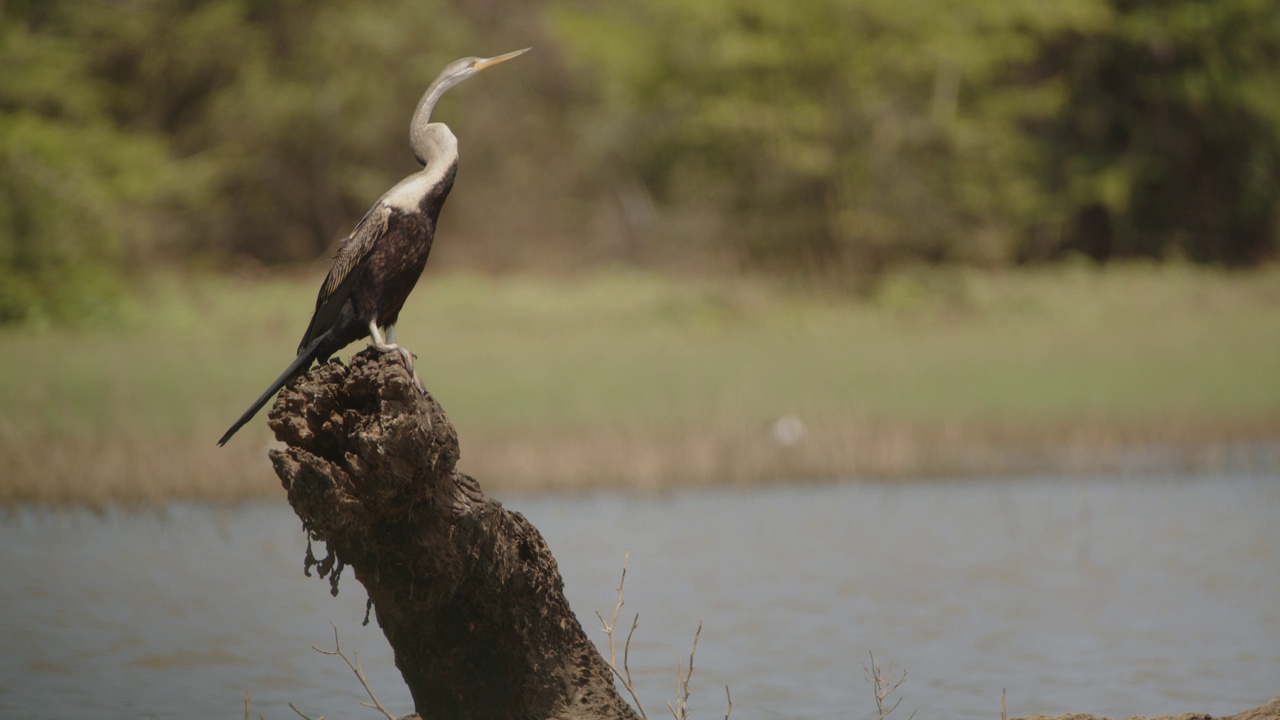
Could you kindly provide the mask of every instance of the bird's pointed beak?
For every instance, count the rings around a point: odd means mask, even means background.
[[[532,48],[527,48],[494,57],[480,60],[474,65],[476,71],[481,70],[506,61],[516,57],[530,50]]]

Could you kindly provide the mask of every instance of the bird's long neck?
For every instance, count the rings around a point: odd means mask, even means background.
[[[415,140],[414,150],[423,165],[423,169],[405,178],[388,192],[383,198],[383,202],[390,207],[406,212],[420,212],[437,213],[452,186],[458,158],[457,140],[447,126],[441,123],[430,123],[422,128]],[[427,206],[433,206],[435,210],[429,210]]]
[[[458,157],[458,141],[446,124],[440,123],[431,123],[422,129],[419,139],[419,143],[414,149],[419,158],[419,162],[424,166],[422,172],[430,174],[443,169],[456,162]]]
[[[436,104],[445,91],[455,83],[448,82],[448,78],[441,77],[430,85],[420,100],[411,121],[410,132],[410,139],[411,147],[420,164],[425,166],[430,159],[431,143],[431,134],[428,130],[431,114]]]

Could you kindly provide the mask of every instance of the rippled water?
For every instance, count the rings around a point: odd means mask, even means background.
[[[704,621],[691,702],[696,717],[723,717],[725,683],[732,687],[735,718],[874,717],[874,698],[863,674],[868,654],[907,673],[896,718],[998,718],[1001,688],[1007,688],[1009,715],[1079,711],[1119,716],[1197,711],[1233,713],[1280,695],[1280,476],[1235,476],[1134,480],[1025,479],[992,481],[844,483],[682,492],[652,497],[610,493],[505,498],[508,507],[525,513],[546,535],[560,562],[570,600],[591,635],[601,641],[593,611],[610,611],[625,549],[631,550],[624,614],[641,613],[631,661],[651,716],[661,717],[674,691],[676,658],[687,653],[698,620]],[[313,716],[375,716],[357,705],[364,692],[340,661],[313,653],[309,646],[331,647],[334,623],[345,651],[358,651],[375,690],[394,713],[413,709],[376,623],[362,628],[365,595],[352,576],[344,579],[338,599],[329,596],[327,583],[301,575],[305,543],[298,521],[282,502],[223,509],[179,504],[148,513],[20,512],[0,525],[0,717],[243,717],[243,692],[251,692],[254,717],[293,718],[288,701]]]

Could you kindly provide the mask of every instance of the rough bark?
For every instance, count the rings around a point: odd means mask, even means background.
[[[524,517],[485,495],[475,479],[458,472],[459,445],[454,427],[431,395],[417,393],[397,355],[367,351],[352,358],[350,367],[335,361],[317,368],[282,390],[270,414],[270,426],[286,447],[272,452],[272,460],[292,505],[312,539],[325,542],[331,556],[315,564],[334,584],[345,565],[363,584],[420,716],[431,718],[637,718],[615,689],[611,672],[569,608],[557,564],[542,536]]]

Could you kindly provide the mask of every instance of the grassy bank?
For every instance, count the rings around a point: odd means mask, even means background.
[[[419,354],[420,372],[461,431],[464,467],[495,487],[578,486],[998,469],[1070,455],[1078,465],[1133,442],[1205,453],[1220,440],[1280,437],[1280,269],[1232,275],[1175,265],[1097,270],[1073,268],[1000,274],[954,271],[892,277],[869,299],[822,295],[754,280],[678,280],[646,274],[604,273],[573,279],[429,274],[404,311],[399,340]],[[290,359],[308,315],[319,275],[261,280],[167,278],[143,289],[122,318],[105,327],[0,330],[0,465],[15,470],[0,480],[0,500],[125,499],[173,495],[236,497],[273,492],[274,480],[261,453],[270,436],[260,417],[223,449],[213,447],[216,437]]]

